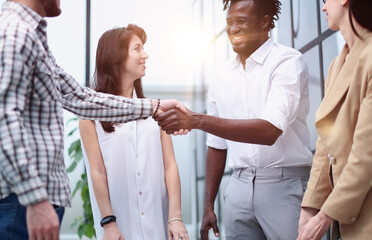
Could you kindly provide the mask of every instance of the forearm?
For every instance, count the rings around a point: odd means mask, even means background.
[[[93,186],[94,192],[100,212],[102,217],[108,216],[109,215],[113,215],[113,214],[110,201],[107,179],[106,171],[92,170],[91,171],[92,182]]]
[[[83,119],[118,122],[124,123],[130,121],[150,117],[153,113],[153,108],[156,103],[155,99],[152,101],[149,99],[131,99],[120,96],[97,92],[90,88],[80,86],[72,76],[65,72],[62,68],[55,64],[56,67],[59,73],[63,107]]]
[[[69,111],[72,112],[83,119],[88,119],[104,121],[121,122],[126,122],[151,116],[153,105],[150,99],[129,99],[124,97],[95,92],[94,90],[87,88],[78,88],[74,91],[63,95],[62,103],[64,108]]]
[[[107,175],[105,169],[100,168],[100,169],[91,170],[91,174],[93,187],[98,207],[100,212],[101,218],[111,215],[115,215],[112,210],[109,194],[109,190],[107,180]],[[120,236],[121,234],[117,226],[116,222],[111,222],[103,225],[104,233],[104,239],[112,239],[107,236]],[[118,238],[111,238],[114,239],[120,239]]]
[[[235,141],[247,143],[257,144],[270,145],[274,144],[277,138],[281,135],[282,131],[274,126],[270,123],[264,120],[260,119],[226,119],[208,115],[202,114],[192,113],[192,128],[201,130],[212,134],[225,139]]]
[[[205,201],[204,206],[205,208],[214,209],[214,203],[220,184],[221,180],[223,176],[225,167],[227,151],[225,150],[220,150],[209,147],[207,151],[206,169],[205,192]]]
[[[175,163],[165,168],[165,182],[167,190],[169,202],[169,219],[176,218],[182,218],[181,209],[181,191],[180,180],[177,166]]]
[[[169,219],[176,218],[181,218],[181,188],[179,174],[177,165],[174,154],[172,141],[170,136],[165,133],[166,132],[161,131],[161,139],[162,147],[163,161],[165,180],[167,191],[169,203]]]

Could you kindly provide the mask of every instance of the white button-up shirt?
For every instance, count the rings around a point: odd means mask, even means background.
[[[117,225],[126,240],[162,240],[167,239],[168,197],[165,183],[162,147],[159,125],[151,118],[134,121],[116,126],[115,131],[111,133],[105,133],[99,121],[96,121],[96,131],[102,156],[107,174],[107,181],[109,190],[110,202],[113,213],[116,217]],[[97,239],[102,239],[104,231],[100,224],[101,216],[95,196],[90,173],[90,165],[84,147],[83,151],[87,172],[92,208]]]
[[[298,51],[273,42],[270,38],[248,58],[244,69],[239,57],[237,56],[227,65],[223,72],[219,74],[217,78],[212,80],[210,84],[208,100],[208,114],[222,118],[235,119],[261,119],[266,120],[282,131],[281,135],[272,146],[242,143],[228,140],[209,134],[207,138],[207,145],[217,149],[228,149],[228,167],[233,168],[256,167],[260,168],[271,167],[285,167],[310,166],[312,161],[312,154],[310,150],[310,139],[306,121],[309,108],[308,87],[308,72],[306,64]]]

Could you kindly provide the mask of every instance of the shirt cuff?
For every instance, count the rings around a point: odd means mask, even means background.
[[[48,200],[48,195],[43,182],[37,177],[33,178],[31,178],[12,187],[12,191],[16,194],[20,203],[25,206],[31,205],[45,200]]]
[[[211,134],[207,134],[207,138],[206,145],[208,146],[216,149],[223,150],[227,149],[227,143],[225,139],[221,138]]]
[[[152,107],[152,103],[150,99],[133,99],[133,104],[134,108],[133,113],[133,119],[137,119],[146,118],[150,116],[152,116],[153,111]]]
[[[266,120],[277,128],[281,130],[282,130],[283,134],[285,132],[288,126],[285,115],[280,111],[274,108],[269,108],[271,109],[268,109],[262,113],[260,119]]]

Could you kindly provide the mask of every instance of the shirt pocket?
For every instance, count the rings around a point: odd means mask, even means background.
[[[63,131],[63,116],[63,110],[61,102],[48,99],[43,99],[33,98],[26,104],[23,116],[31,123],[36,122],[40,126],[56,127],[54,130],[54,134],[59,134],[61,135]],[[53,135],[53,137],[57,137],[55,136]]]
[[[42,100],[48,100],[61,101],[62,99],[60,87],[59,82],[59,76],[57,71],[51,59],[45,56],[42,56],[38,59],[36,68],[34,74],[32,78],[32,89],[34,97]]]

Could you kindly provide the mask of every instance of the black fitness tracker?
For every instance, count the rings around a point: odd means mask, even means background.
[[[103,220],[100,221],[100,225],[103,227],[105,224],[112,222],[116,222],[116,217],[114,215],[111,215],[107,216],[101,219]]]

